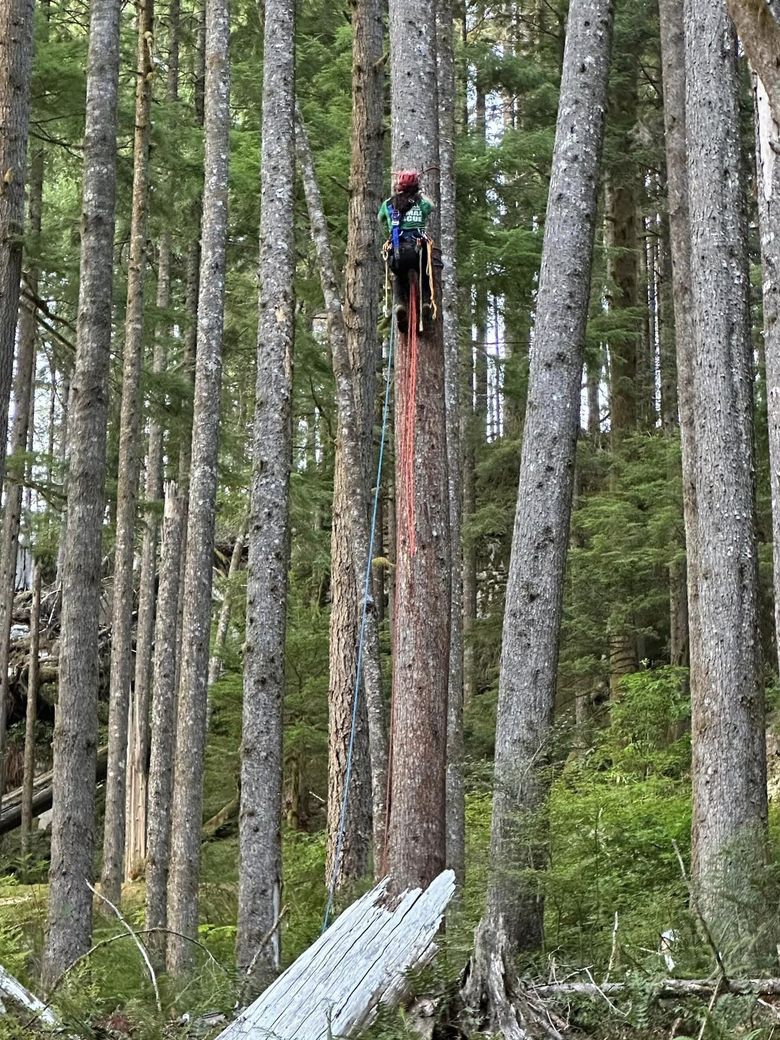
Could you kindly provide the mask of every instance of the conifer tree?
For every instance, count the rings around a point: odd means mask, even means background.
[[[132,636],[136,509],[140,464],[140,378],[143,353],[144,289],[146,266],[150,126],[152,90],[152,45],[154,26],[153,0],[137,0],[136,94],[132,202],[123,364],[117,494],[117,524],[115,558],[114,562],[108,765],[101,882],[104,894],[115,904],[120,901],[125,839],[128,721],[132,675]]]
[[[27,156],[33,47],[34,0],[7,0],[0,9],[0,488],[4,483],[6,443],[22,265],[22,238],[24,219],[24,190]]]
[[[96,0],[91,4],[85,127],[79,308],[75,362],[70,393],[67,509],[63,558],[61,641],[58,701],[54,742],[54,798],[47,935],[43,963],[44,983],[50,986],[66,967],[89,948],[92,929],[92,895],[85,882],[93,876],[94,818],[97,727],[99,602],[111,325],[114,223],[116,190],[116,118],[119,63],[120,0]]]
[[[391,757],[387,855],[388,870],[399,888],[428,883],[443,869],[446,859],[446,781],[447,693],[450,653],[451,565],[444,378],[444,353],[441,314],[416,334],[417,356],[412,355],[413,336],[397,335],[395,409],[408,420],[396,423],[396,453],[397,559],[394,628],[395,632],[391,731],[394,735]],[[437,208],[439,201],[439,125],[436,53],[436,5],[420,5],[410,0],[391,0],[390,9],[392,168],[428,171],[422,183]],[[429,228],[434,239],[438,239],[439,220],[436,207]]]
[[[229,139],[230,118],[229,7],[227,0],[206,0],[204,127],[205,131],[204,182],[192,438],[192,456],[186,550],[182,596],[183,603],[171,831],[170,882],[168,889],[168,921],[173,933],[168,938],[166,963],[171,974],[183,975],[192,965],[192,946],[187,940],[195,937],[198,930],[201,821],[203,798],[203,768],[206,734],[208,659],[211,613],[212,579],[224,317],[225,265],[227,230]]]
[[[291,393],[294,328],[294,278],[295,268],[293,210],[295,163],[294,0],[266,0],[265,11],[261,177],[260,282],[257,371],[250,512],[241,768],[240,850],[237,964],[246,977],[247,995],[257,992],[280,967],[280,943],[276,920],[281,909],[282,712],[285,676],[284,666],[289,548],[289,484],[292,448]]]
[[[749,320],[745,196],[740,154],[736,39],[723,1],[689,0],[685,8],[687,165],[690,215],[693,378],[693,468],[697,513],[696,589],[699,632],[691,647],[693,825],[692,830],[692,872],[703,912],[717,933],[733,918],[736,898],[747,938],[759,919],[758,909],[750,894],[750,874],[763,857],[767,817],[763,686],[761,676],[754,472],[752,351]]]
[[[573,0],[569,12],[537,303],[517,501],[503,625],[495,763],[489,882],[486,912],[479,928],[467,993],[473,1007],[487,1003],[492,1025],[511,1038],[525,1035],[507,999],[503,969],[520,950],[537,948],[542,936],[543,898],[525,871],[544,866],[544,843],[538,833],[549,787],[548,763],[557,671],[565,566],[573,489],[574,458],[580,418],[580,391],[607,86],[612,16],[612,0]]]

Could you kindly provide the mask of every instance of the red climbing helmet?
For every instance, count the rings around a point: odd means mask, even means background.
[[[394,190],[398,193],[408,193],[419,189],[419,173],[415,170],[403,170],[395,173],[394,178]]]

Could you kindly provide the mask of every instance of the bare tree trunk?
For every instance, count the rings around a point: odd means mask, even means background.
[[[186,517],[186,499],[178,495],[175,484],[169,482],[165,491],[165,511],[163,524],[159,595],[155,626],[151,737],[148,802],[148,826],[146,872],[146,923],[148,928],[165,928],[167,924],[168,878],[171,841],[171,809],[173,794],[173,766],[175,750],[176,709],[176,669],[180,564]],[[159,951],[164,952],[166,943],[159,935],[155,941]]]
[[[780,653],[780,528],[780,285],[776,282],[780,272],[780,165],[777,158],[776,148],[780,139],[780,123],[773,115],[765,87],[761,80],[756,77],[755,84],[759,220],[764,277],[763,281],[764,329],[772,512],[775,619],[776,644]],[[773,17],[780,18],[780,8],[775,0],[767,5]]]
[[[166,968],[177,977],[185,973],[192,965],[192,946],[182,937],[196,937],[199,920],[198,888],[207,704],[207,689],[221,384],[228,196],[229,116],[229,0],[207,0],[205,55],[205,139],[204,184],[192,438],[192,458],[183,597],[183,609],[171,833],[172,837],[168,897],[169,926],[181,935],[168,936]]]
[[[132,675],[132,634],[135,526],[140,462],[141,420],[140,379],[143,350],[144,290],[146,270],[146,236],[148,205],[149,155],[152,84],[152,41],[154,22],[153,0],[136,0],[137,28],[134,157],[131,219],[118,464],[116,539],[113,585],[113,603],[108,734],[108,759],[101,882],[104,895],[115,904],[120,902],[125,840],[128,716]]]
[[[39,648],[41,589],[41,568],[40,561],[36,560],[34,568],[33,585],[33,596],[30,617],[30,646],[25,728],[23,785],[21,809],[21,851],[23,857],[29,853],[32,816],[33,786],[35,770],[37,699],[39,679]]]
[[[524,872],[542,868],[545,862],[544,817],[550,780],[548,769],[576,447],[580,414],[580,391],[607,84],[612,18],[612,0],[573,0],[570,7],[535,320],[535,335],[530,360],[528,399],[502,640],[489,881],[486,913],[479,928],[467,995],[474,1007],[486,998],[494,1019],[510,1016],[500,1024],[503,1035],[518,1037],[524,1035],[507,1007],[503,972],[519,950],[538,947],[543,931],[543,900],[540,886]]]
[[[703,912],[716,932],[735,923],[748,939],[761,914],[751,890],[751,875],[764,856],[767,818],[765,737],[757,588],[757,550],[754,517],[754,456],[752,414],[752,376],[744,186],[740,158],[736,41],[722,0],[687,0],[685,9],[687,146],[691,241],[693,386],[695,439],[693,461],[698,526],[697,569],[699,638],[691,643],[693,787],[692,872]]]
[[[213,652],[209,662],[208,683],[209,687],[217,682],[222,672],[222,662],[234,598],[234,587],[242,559],[248,523],[248,517],[242,523],[236,536],[227,575],[223,599],[220,611],[214,641]]]
[[[376,215],[381,195],[384,152],[384,5],[382,0],[357,0],[353,7],[352,106],[350,188],[343,316],[346,332],[346,359],[352,371],[356,426],[362,470],[361,492],[364,510],[368,518],[368,500],[373,478],[372,436],[374,420],[376,373],[380,352],[377,324],[381,268]],[[329,767],[329,800],[343,788],[344,727],[338,725],[336,715],[346,718],[343,708],[352,698],[360,606],[362,602],[364,574],[355,575],[356,557],[350,538],[348,487],[342,454],[337,451],[334,478],[334,564],[338,539],[341,566],[332,570],[332,625],[342,624],[344,644],[331,637],[331,647],[342,646],[342,681],[332,677],[330,694],[335,732],[329,746],[334,756]],[[374,873],[380,872],[384,849],[388,751],[387,714],[381,676],[377,626],[381,616],[378,603],[368,619],[364,679],[370,759]],[[337,475],[341,494],[336,497]],[[329,833],[332,846],[334,833],[331,826]],[[345,630],[352,625],[352,636]]]
[[[452,0],[437,0],[437,41],[439,132],[439,151],[441,171],[441,246],[447,273],[442,293],[449,514],[451,553],[451,585],[447,744],[447,848],[446,863],[454,871],[461,887],[465,877],[465,796],[463,772],[464,740],[463,727],[464,674],[463,613],[463,556],[461,539],[463,491],[462,487],[460,326],[458,313],[457,244],[457,217],[454,157],[455,126],[454,7]]]
[[[294,0],[266,0],[265,8],[261,177],[260,284],[256,395],[253,450],[254,466],[250,511],[239,837],[240,852],[237,963],[246,980],[246,997],[256,994],[280,968],[280,941],[278,929],[258,953],[262,941],[272,931],[281,907],[282,710],[285,686],[284,664],[289,553],[289,482],[292,448],[291,410],[294,327],[294,226],[290,218],[294,200],[295,154]]]
[[[125,840],[125,879],[129,880],[138,873],[146,857],[148,778],[150,737],[149,726],[153,664],[153,642],[156,602],[156,568],[160,517],[158,511],[163,495],[163,426],[154,414],[149,421],[147,443],[145,499],[152,506],[146,513],[142,546],[136,643],[136,662],[129,721],[127,818]],[[159,244],[156,309],[158,314],[151,370],[158,376],[167,365],[167,338],[171,332],[169,319],[161,323],[160,318],[170,307],[172,254],[170,233],[166,228],[161,235]],[[180,0],[171,0],[168,11],[168,55],[167,100],[172,103],[178,101],[180,13]]]
[[[0,535],[0,794],[4,789],[4,771],[6,726],[9,694],[8,681],[10,641],[25,472],[25,464],[22,460],[27,449],[36,373],[36,322],[35,305],[31,300],[23,298],[20,309],[17,362],[14,389],[15,412],[11,441],[11,456],[6,469],[5,497]],[[44,167],[43,149],[37,148],[31,158],[29,185],[29,232],[35,236],[40,236]],[[26,272],[25,279],[30,294],[37,295],[38,269],[31,268]]]
[[[396,444],[397,550],[392,717],[393,746],[391,756],[387,863],[398,888],[431,883],[446,863],[446,794],[447,694],[450,654],[451,567],[443,334],[440,314],[416,334],[416,359],[412,353],[415,336],[399,333],[396,360]],[[392,167],[439,171],[438,106],[435,5],[420,5],[412,0],[390,0]],[[439,203],[439,177],[435,173],[422,181],[435,205]],[[432,238],[438,239],[438,214],[434,209],[429,227]]]
[[[128,724],[129,740],[127,762],[127,811],[125,835],[125,881],[137,876],[146,857],[147,800],[148,788],[149,722],[153,665],[153,647],[156,603],[156,571],[159,525],[158,507],[163,496],[163,428],[157,416],[149,421],[146,463],[145,499],[151,506],[146,515],[142,543],[135,662],[135,677],[131,698]],[[171,248],[170,236],[166,231],[161,238],[158,255],[157,311],[163,314],[170,305]],[[155,374],[162,373],[166,364],[166,337],[170,329],[158,328],[153,352],[152,369]]]
[[[92,929],[92,896],[84,881],[93,877],[94,820],[98,677],[98,629],[110,350],[116,174],[116,112],[119,57],[120,0],[95,0],[91,3],[85,128],[79,311],[76,352],[69,411],[69,457],[65,544],[63,559],[61,640],[59,690],[54,743],[54,802],[52,830],[48,928],[43,965],[44,985],[51,985],[64,969],[89,948]]]
[[[337,389],[338,432],[334,484],[334,584],[330,636],[330,667],[328,846],[325,878],[339,887],[345,882],[367,875],[371,842],[371,772],[368,751],[368,706],[383,711],[376,614],[370,604],[366,604],[365,623],[361,625],[364,596],[371,594],[365,578],[373,552],[368,517],[369,454],[373,395],[355,392],[355,383],[365,379],[366,358],[350,358],[346,329],[323,206],[305,130],[299,116],[296,126],[296,142],[328,318],[330,344]],[[362,659],[363,673],[359,680],[367,693],[357,706],[355,741],[350,740],[358,664],[358,640],[362,635],[367,645]],[[353,758],[348,802],[343,835],[341,819],[350,745]]]
[[[4,484],[6,443],[22,266],[24,211],[24,189],[28,139],[33,50],[34,0],[6,0],[0,7],[0,489]]]

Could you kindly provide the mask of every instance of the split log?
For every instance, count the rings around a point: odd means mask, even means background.
[[[0,995],[10,1003],[34,1015],[39,1023],[50,1028],[59,1028],[61,1023],[56,1014],[38,998],[34,995],[4,968],[0,965]]]
[[[217,1040],[258,1040],[271,1036],[278,1040],[327,1040],[331,1037],[352,1037],[372,1021],[380,1004],[393,1005],[401,1000],[408,986],[407,972],[428,963],[438,950],[434,942],[445,910],[455,891],[455,875],[450,869],[439,875],[425,891],[416,888],[396,897],[388,896],[389,878],[385,880],[345,910],[335,923],[302,955],[246,1010],[218,1036]]]

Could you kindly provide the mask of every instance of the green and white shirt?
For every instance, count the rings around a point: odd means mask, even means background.
[[[400,230],[424,230],[427,220],[434,207],[432,202],[421,194],[418,198],[402,216],[400,226]],[[392,199],[388,198],[383,202],[378,214],[378,218],[384,225],[388,234],[392,232],[392,222],[390,214],[390,207]]]

